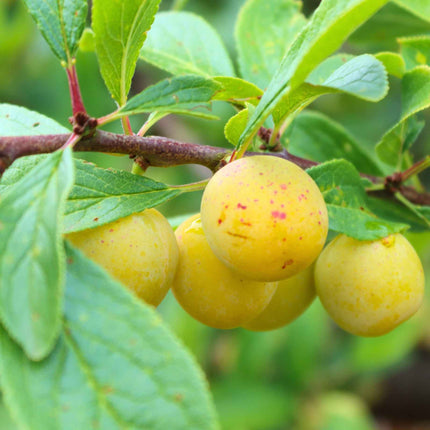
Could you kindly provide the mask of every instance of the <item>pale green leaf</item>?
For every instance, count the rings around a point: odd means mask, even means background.
[[[221,77],[220,76],[212,78],[221,85],[221,89],[214,95],[213,100],[217,100],[226,101],[237,104],[243,104],[247,102],[257,106],[259,100],[263,94],[263,91],[253,84],[240,78],[228,77]]]
[[[176,188],[171,188],[166,185],[148,178],[126,172],[99,168],[91,164],[76,160],[76,177],[75,184],[70,194],[65,211],[65,231],[69,233],[99,226],[158,205],[180,194],[180,190]]]
[[[241,111],[229,119],[224,128],[224,134],[226,138],[234,147],[238,142],[242,133],[245,128],[248,121],[249,117],[252,113],[254,111],[254,107],[251,105]]]
[[[353,164],[360,172],[378,176],[382,176],[382,171],[368,150],[340,124],[319,112],[307,110],[302,113],[295,119],[282,137],[282,142],[292,154],[319,162],[323,162],[338,158],[343,158]]]
[[[400,120],[384,135],[376,147],[376,152],[379,158],[386,163],[392,166],[399,166],[402,158],[404,151],[410,147],[422,128],[422,124],[411,117],[418,112],[430,107],[430,66],[418,66],[403,75],[402,84],[402,111]]]
[[[78,48],[80,38],[84,29],[88,10],[88,4],[87,0],[24,0],[30,12],[44,37],[54,53],[60,60],[70,64]]]
[[[422,19],[430,22],[430,3],[426,0],[394,0],[398,5],[412,13]]]
[[[382,62],[388,74],[392,75],[398,78],[402,78],[406,70],[406,66],[403,57],[399,54],[391,52],[379,52],[381,53],[375,54],[375,58]]]
[[[214,81],[197,75],[186,75],[164,80],[147,88],[139,94],[132,98],[117,112],[118,116],[123,116],[146,112],[153,112],[153,111],[173,113],[177,111],[183,113],[186,111],[191,114],[197,107],[208,107],[208,102],[210,102],[215,94],[220,89],[220,85]]]
[[[234,68],[221,39],[215,30],[203,18],[188,12],[164,12],[157,15],[151,29],[148,34],[148,38],[140,53],[141,58],[157,67],[167,71],[174,75],[191,74],[200,75],[208,77],[220,75],[227,76],[234,76]]]
[[[301,3],[295,0],[247,0],[241,10],[236,25],[235,34],[237,46],[239,64],[242,77],[261,88],[265,89],[280,65],[281,61],[295,37],[306,24],[307,20],[301,13]]]
[[[301,110],[308,105],[318,97],[327,94],[345,93],[367,101],[376,102],[384,98],[388,91],[388,83],[386,70],[380,61],[376,60],[373,56],[366,54],[352,58],[335,70],[320,84],[321,79],[329,72],[329,68],[324,66],[320,73],[317,68],[305,83],[301,84],[298,88],[288,92],[286,94],[277,105],[273,113],[273,117],[276,124],[281,124],[287,117],[295,112]],[[337,64],[331,61],[331,66]]]
[[[96,51],[102,76],[114,99],[122,106],[126,103],[127,98],[140,50],[146,38],[147,33],[153,22],[160,0],[138,0],[116,1],[93,0],[92,17],[92,27],[95,33]]]
[[[407,70],[410,70],[417,66],[424,65],[430,65],[430,36],[423,36],[406,37],[398,39],[398,41],[401,47],[401,54],[404,59],[406,66]]]
[[[294,41],[284,58],[276,74],[270,83],[268,88],[242,136],[238,150],[242,150],[241,146],[247,143],[286,94],[300,86],[315,67],[323,60],[337,49],[354,29],[364,22],[389,0],[347,0],[340,2],[336,0],[323,0],[309,23]]]
[[[154,310],[139,300],[96,265],[83,257],[79,252],[69,249],[64,326],[62,334],[53,353],[41,363],[30,362],[4,331],[0,330],[0,369],[6,402],[23,429],[40,430],[70,430],[98,428],[105,430],[204,430],[217,429],[214,409],[209,396],[207,384],[192,358],[167,329]]]
[[[11,335],[24,349],[28,356],[34,359],[41,359],[51,351],[59,334],[61,322],[63,284],[64,280],[64,253],[62,241],[62,218],[67,196],[73,184],[73,162],[70,148],[51,154],[24,175],[19,181],[2,193],[0,201],[0,319]]]
[[[0,136],[40,135],[45,134],[59,134],[70,133],[70,131],[53,120],[43,115],[19,106],[4,103],[0,105]]]

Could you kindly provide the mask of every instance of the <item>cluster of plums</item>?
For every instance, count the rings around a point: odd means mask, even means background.
[[[174,233],[166,219],[153,208],[100,227],[68,235],[70,241],[148,303],[157,307],[171,286],[178,303],[194,318],[209,326],[226,329],[240,327],[256,331],[264,331],[282,327],[302,314],[317,295],[334,321],[348,332],[363,336],[375,336],[385,334],[415,313],[422,303],[424,291],[424,277],[422,265],[412,246],[400,233],[375,241],[360,241],[340,234],[324,248],[328,231],[327,209],[320,191],[308,174],[294,164],[281,158],[261,155],[243,158],[228,164],[214,175],[204,192],[200,213],[185,221]]]

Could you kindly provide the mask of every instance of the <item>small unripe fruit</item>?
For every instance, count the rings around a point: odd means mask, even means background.
[[[241,325],[251,320],[263,311],[272,297],[277,287],[277,283],[251,281],[245,279],[224,265],[213,253],[208,244],[202,229],[199,215],[195,215],[184,222],[175,232],[178,242],[180,254],[178,267],[172,288],[173,293],[180,304],[189,314],[202,323],[215,328],[230,329]]]
[[[328,217],[325,202],[316,184],[308,174],[296,165],[284,159],[273,156],[253,156],[240,159],[226,165],[213,176],[205,190],[202,201],[201,216],[204,231],[210,246],[220,260],[246,278],[263,281],[271,281],[285,279],[305,269],[315,260],[323,248],[328,230]]]
[[[273,330],[284,326],[291,322],[301,315],[309,306],[315,298],[314,275],[313,265],[303,271],[285,280],[278,281],[278,287],[270,302],[260,315],[251,321],[243,325],[244,328],[254,331],[264,331]]]
[[[178,249],[173,230],[163,215],[154,209],[149,209],[140,213],[134,214],[105,225],[79,232],[68,234],[67,239],[88,257],[102,266],[115,278],[131,289],[136,295],[151,305],[156,306],[161,303],[172,283],[178,260]]]
[[[336,323],[345,330],[353,334],[363,336],[378,336],[387,333],[414,314],[421,305],[424,294],[424,274],[422,264],[414,249],[402,234],[394,234],[383,239],[374,241],[361,241],[342,235],[335,238],[323,251],[317,261],[315,271],[316,291],[324,307]]]

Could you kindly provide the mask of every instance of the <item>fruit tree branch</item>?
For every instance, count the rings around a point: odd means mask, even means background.
[[[198,164],[206,167],[214,172],[220,168],[231,153],[228,149],[217,147],[181,142],[171,139],[157,136],[143,137],[135,135],[121,135],[98,130],[83,136],[73,149],[76,151],[113,153],[126,154],[133,158],[137,158],[147,166],[162,167],[189,164]],[[18,158],[23,156],[53,152],[62,147],[68,140],[71,134],[60,134],[56,135],[14,136],[0,136],[0,174]],[[400,185],[389,192],[399,192],[411,202],[420,205],[430,206],[430,193],[419,193],[414,188]],[[270,155],[276,156],[289,160],[303,169],[307,169],[320,163],[292,155],[284,149],[279,148],[278,152],[271,152]],[[363,175],[373,182],[382,184],[385,179],[367,175]],[[246,155],[255,155],[255,153],[249,153]]]

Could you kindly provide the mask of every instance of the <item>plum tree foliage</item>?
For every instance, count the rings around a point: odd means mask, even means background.
[[[373,14],[384,13],[388,0],[323,0],[310,17],[304,17],[299,0],[244,0],[236,22],[237,69],[216,30],[199,16],[183,11],[158,11],[160,0],[93,0],[90,20],[87,1],[24,0],[27,8],[67,75],[72,109],[70,130],[42,114],[7,103],[0,104],[0,381],[5,404],[19,428],[36,430],[85,429],[218,429],[219,423],[203,372],[153,308],[161,303],[171,286],[177,301],[195,320],[212,327],[226,329],[236,328],[259,341],[257,331],[275,330],[293,321],[305,312],[317,295],[332,319],[343,329],[357,336],[382,336],[413,315],[421,305],[424,292],[423,266],[403,232],[427,233],[430,225],[430,196],[418,175],[430,166],[430,155],[415,160],[412,148],[425,124],[417,115],[430,106],[430,37],[401,39],[402,51],[354,55],[339,51],[347,39],[357,43],[356,54],[367,42],[368,29],[353,33],[363,24],[374,29]],[[400,81],[402,104],[400,118],[370,150],[334,120],[320,113],[300,112],[323,94],[341,94],[376,104],[389,93],[389,77]],[[208,111],[214,102],[230,106],[231,114],[224,127],[225,141],[221,146],[177,141],[170,137],[146,135],[153,125],[166,116],[177,114],[213,121],[220,119]],[[118,108],[97,118],[87,111],[78,81],[78,50],[95,52],[104,82]],[[169,185],[147,178],[147,168],[197,164],[210,169],[212,177],[201,182]],[[196,207],[174,234],[168,220],[154,208],[182,194],[204,190],[200,208]],[[74,157],[75,152],[125,154],[134,160],[132,172],[101,168]],[[140,59],[172,75],[129,97],[133,74]],[[410,15],[430,23],[429,11],[419,3],[396,0],[396,14],[407,8]],[[114,121],[121,122],[124,134],[106,132],[103,127]],[[148,114],[139,131],[132,128],[130,116]]]

